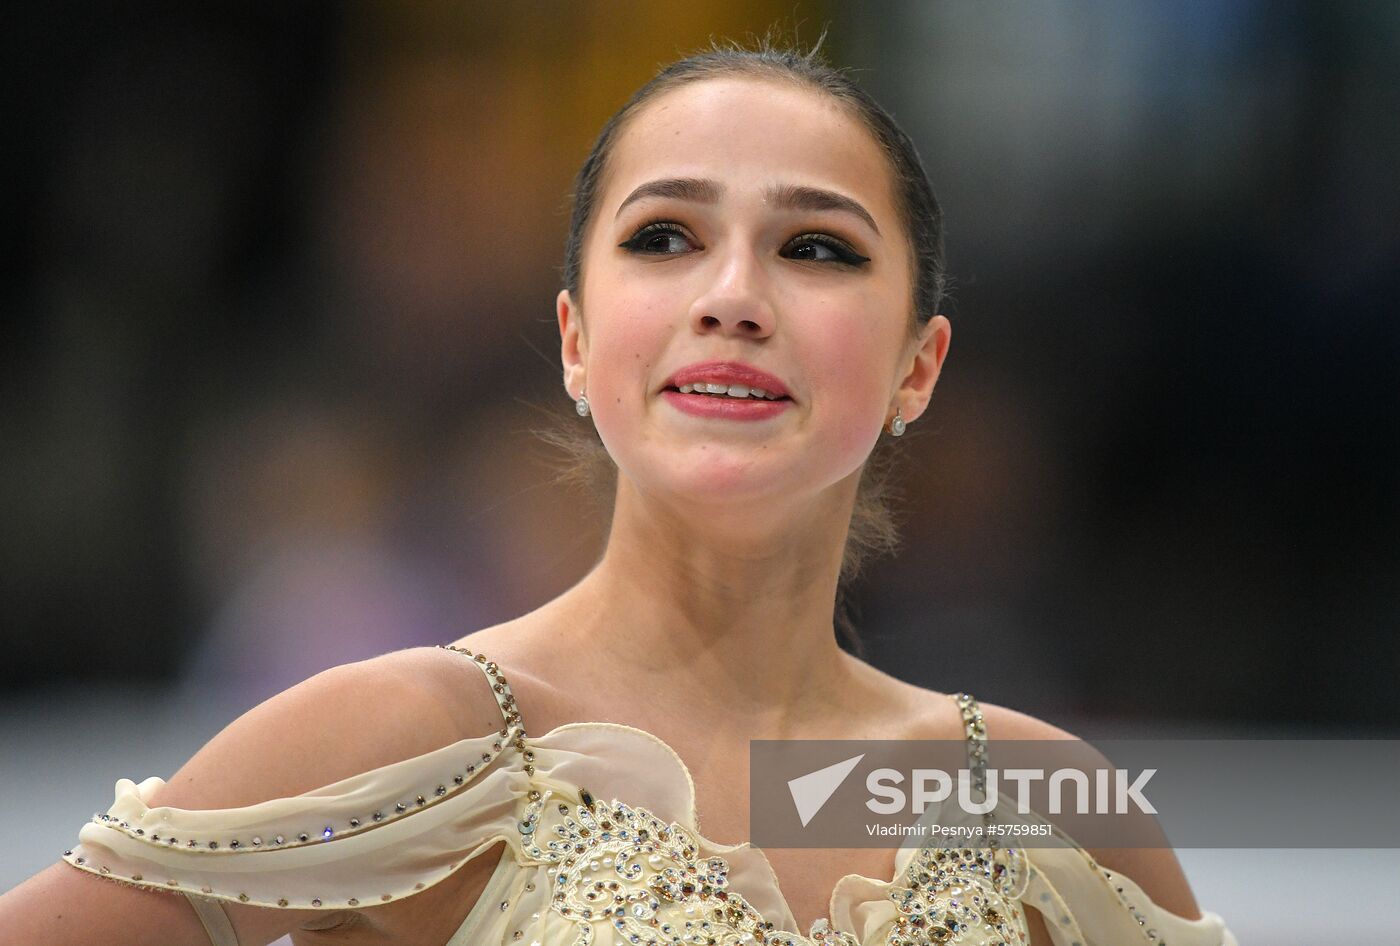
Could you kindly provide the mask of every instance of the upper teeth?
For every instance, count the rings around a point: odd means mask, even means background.
[[[699,382],[694,384],[687,384],[679,386],[679,390],[683,393],[693,393],[726,394],[731,397],[742,398],[753,396],[758,398],[771,399],[778,399],[782,395],[770,394],[761,388],[738,385],[728,385],[716,383]]]

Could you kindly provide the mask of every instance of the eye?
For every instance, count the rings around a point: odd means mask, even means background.
[[[675,255],[666,249],[677,239],[688,240],[686,233],[679,225],[666,221],[654,221],[643,226],[630,238],[619,246],[628,250],[646,255]]]
[[[796,248],[795,252],[812,250],[814,254],[797,257],[800,259],[819,262],[831,262],[854,266],[858,266],[869,262],[869,258],[857,253],[843,241],[825,234],[809,233],[796,238],[787,245]]]

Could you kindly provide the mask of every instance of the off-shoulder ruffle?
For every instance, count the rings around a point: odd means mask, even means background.
[[[794,932],[796,943],[883,944],[898,916],[897,902],[915,858],[931,858],[938,849],[910,838],[897,854],[894,878],[844,875],[831,891],[828,917],[816,923],[810,941],[801,934],[767,855],[747,842],[727,846],[705,838],[698,823],[694,778],[680,756],[659,737],[635,727],[603,722],[568,723],[538,737],[526,737],[515,714],[502,729],[296,795],[239,808],[198,811],[149,804],[164,780],[117,781],[113,806],[81,828],[78,844],[63,859],[76,868],[141,886],[253,905],[325,910],[363,907],[411,896],[439,882],[502,839],[508,845],[491,883],[502,909],[473,910],[452,942],[573,941],[578,930],[551,912],[552,869],[530,857],[522,841],[521,820],[533,798],[579,804],[585,787],[594,799],[615,800],[685,830],[697,843],[700,857],[724,860],[728,887],[776,929]],[[1144,943],[1148,946],[1237,946],[1218,914],[1208,913],[1188,921],[1157,906],[1132,880],[1100,866],[1069,837],[1056,833],[1057,846],[1019,847],[1011,888],[998,891],[1007,908],[1040,911],[1056,946]],[[624,937],[605,922],[595,925],[598,946]],[[952,807],[926,811],[924,820],[966,817]],[[1000,808],[997,821],[1037,819]],[[953,943],[980,944],[978,930],[968,930]],[[500,687],[503,711],[514,700]]]
[[[113,806],[80,828],[79,843],[62,858],[76,868],[128,883],[246,904],[304,909],[344,909],[401,899],[440,882],[473,857],[502,839],[518,850],[518,836],[514,830],[516,800],[527,792],[529,777],[518,763],[521,754],[511,743],[515,734],[498,732],[466,739],[420,756],[367,771],[296,796],[278,798],[239,808],[192,810],[149,804],[165,781],[154,776],[137,784],[123,777],[116,782]]]

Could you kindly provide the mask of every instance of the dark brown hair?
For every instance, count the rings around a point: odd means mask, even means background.
[[[909,245],[913,273],[908,327],[911,338],[941,309],[947,289],[941,211],[914,143],[889,114],[841,70],[831,66],[818,54],[826,32],[805,52],[774,41],[772,29],[750,49],[734,42],[717,42],[660,70],[606,122],[576,177],[561,282],[582,310],[584,239],[606,180],[612,148],[629,121],[650,101],[681,86],[708,79],[740,77],[784,82],[827,95],[838,102],[869,131],[889,160],[896,204]],[[864,651],[851,617],[847,589],[871,555],[894,552],[898,546],[898,530],[891,501],[892,439],[883,435],[863,468],[838,580],[836,628],[858,656]],[[593,491],[610,514],[617,470],[592,425],[569,409],[555,428],[535,431],[537,435],[566,454],[559,480]]]

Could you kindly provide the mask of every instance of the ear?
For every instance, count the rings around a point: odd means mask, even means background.
[[[581,310],[574,304],[570,292],[566,289],[560,291],[556,300],[557,315],[561,337],[561,357],[564,385],[571,398],[577,399],[586,382],[587,340],[583,330]]]
[[[935,315],[920,331],[918,346],[907,363],[906,371],[896,395],[896,399],[901,408],[905,422],[911,422],[924,412],[930,399],[948,353],[951,340],[951,323],[945,315]]]

